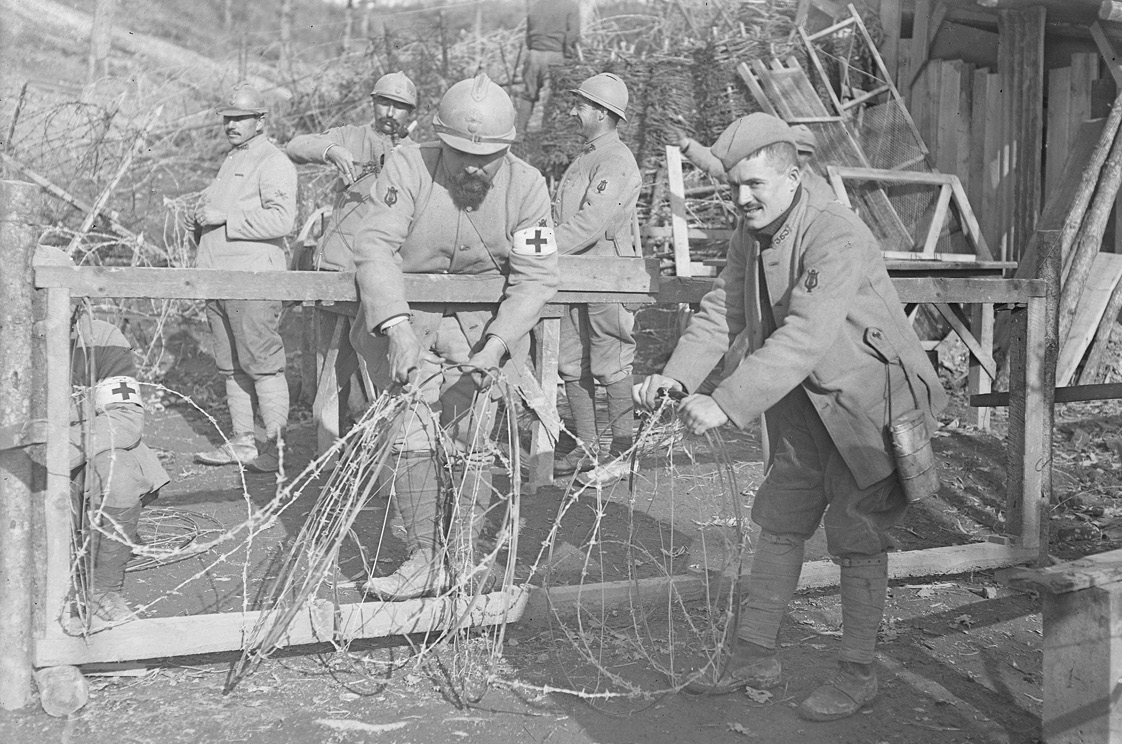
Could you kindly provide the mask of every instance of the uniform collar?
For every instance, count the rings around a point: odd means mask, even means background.
[[[230,153],[246,152],[255,147],[257,142],[266,140],[264,132],[256,135],[246,142],[231,149]]]
[[[804,189],[800,182],[792,202],[786,210],[772,222],[756,231],[755,232],[759,239],[766,242],[770,245],[774,237],[783,226],[791,214],[802,198]]]
[[[587,142],[581,152],[581,154],[591,153],[599,148],[605,147],[613,142],[619,142],[619,137],[618,130],[611,130],[598,136]]]

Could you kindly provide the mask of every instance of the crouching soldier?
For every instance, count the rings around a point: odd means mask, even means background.
[[[71,333],[71,380],[74,393],[72,397],[69,458],[72,480],[84,495],[86,512],[89,516],[91,567],[88,577],[88,609],[99,619],[115,624],[137,619],[122,595],[126,565],[131,556],[131,546],[136,544],[142,496],[156,492],[170,481],[155,454],[142,441],[145,416],[132,349],[121,331],[113,325],[78,312]]]

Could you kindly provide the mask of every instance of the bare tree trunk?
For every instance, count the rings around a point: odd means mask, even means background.
[[[281,60],[282,66],[290,75],[292,68],[292,32],[294,16],[293,0],[280,0],[279,16],[280,28]]]
[[[365,39],[369,39],[371,36],[371,21],[374,4],[373,0],[366,0],[363,4],[363,11],[361,19],[361,34]]]
[[[474,33],[476,41],[476,75],[483,69],[483,63],[484,47],[482,35],[482,4],[477,4],[475,9],[474,26]]]
[[[90,38],[87,72],[87,85],[92,84],[95,80],[108,74],[108,60],[112,42],[113,20],[117,0],[96,0],[94,15]]]
[[[586,44],[596,18],[596,0],[577,0],[580,15],[580,19],[581,26],[580,30],[582,42]]]
[[[347,0],[345,8],[345,15],[344,30],[342,42],[342,50],[344,53],[349,51],[350,47],[354,24],[355,8],[355,0]]]

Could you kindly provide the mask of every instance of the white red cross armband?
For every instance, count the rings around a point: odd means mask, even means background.
[[[93,388],[94,410],[100,412],[112,407],[127,404],[142,405],[139,382],[134,378],[127,376],[114,376],[99,381]]]
[[[553,227],[536,225],[514,232],[512,239],[512,252],[517,255],[524,256],[547,256],[557,252],[557,247]]]

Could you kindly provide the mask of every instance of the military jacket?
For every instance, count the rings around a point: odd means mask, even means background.
[[[902,308],[875,238],[859,217],[838,202],[828,202],[804,192],[762,256],[759,241],[741,222],[737,227],[728,249],[728,262],[680,340],[663,373],[683,383],[687,390],[696,390],[724,354],[724,377],[711,396],[735,424],[743,428],[801,384],[861,488],[889,476],[895,467],[887,430],[890,419],[918,407],[926,413],[930,432],[935,430],[935,416],[946,404],[946,394]],[[765,340],[760,284],[765,283],[776,328]]]
[[[636,219],[636,208],[642,181],[642,176],[632,152],[620,139],[616,130],[605,134],[588,143],[566,170],[555,195],[553,207],[558,249],[563,254],[636,257],[641,256]]]
[[[443,314],[455,313],[468,340],[474,344],[485,336],[497,336],[516,358],[528,351],[528,334],[557,289],[559,281],[557,253],[552,238],[553,226],[544,178],[535,168],[509,153],[503,157],[490,190],[477,211],[457,209],[452,200],[439,141],[393,151],[373,186],[371,208],[357,236],[355,257],[361,314],[351,338],[359,350],[370,345],[381,322],[402,314],[411,314],[419,338],[433,334]],[[495,307],[483,309],[428,303],[411,303],[405,295],[404,273],[499,275],[507,277],[504,292]],[[515,251],[517,234],[541,237],[540,253]]]
[[[370,190],[377,175],[381,171],[386,157],[399,143],[399,138],[379,132],[371,125],[360,126],[346,125],[318,134],[301,135],[293,138],[285,148],[285,152],[295,164],[325,163],[326,150],[333,145],[345,148],[352,154],[358,174],[355,182],[349,185],[341,176],[335,179],[333,186],[334,197],[331,215],[314,257],[314,266],[318,269],[340,271],[354,271],[354,245],[355,237],[369,209]]]
[[[284,237],[292,231],[296,217],[297,177],[295,167],[285,155],[261,134],[230,151],[213,182],[203,191],[201,202],[226,213],[226,224],[214,226],[203,226],[196,261],[196,267],[254,271],[285,270]]]
[[[135,458],[120,461],[120,466],[131,470],[120,475],[128,482],[138,484],[141,493],[160,488],[170,481],[156,454],[141,441],[146,412],[135,379],[137,372],[131,346],[121,331],[113,324],[83,315],[78,319],[72,338],[71,381],[74,394],[71,398],[69,459],[71,470],[81,465],[90,457],[112,450],[128,450],[134,452]],[[93,402],[93,389],[97,384],[111,378],[116,388],[113,402],[98,411]]]

